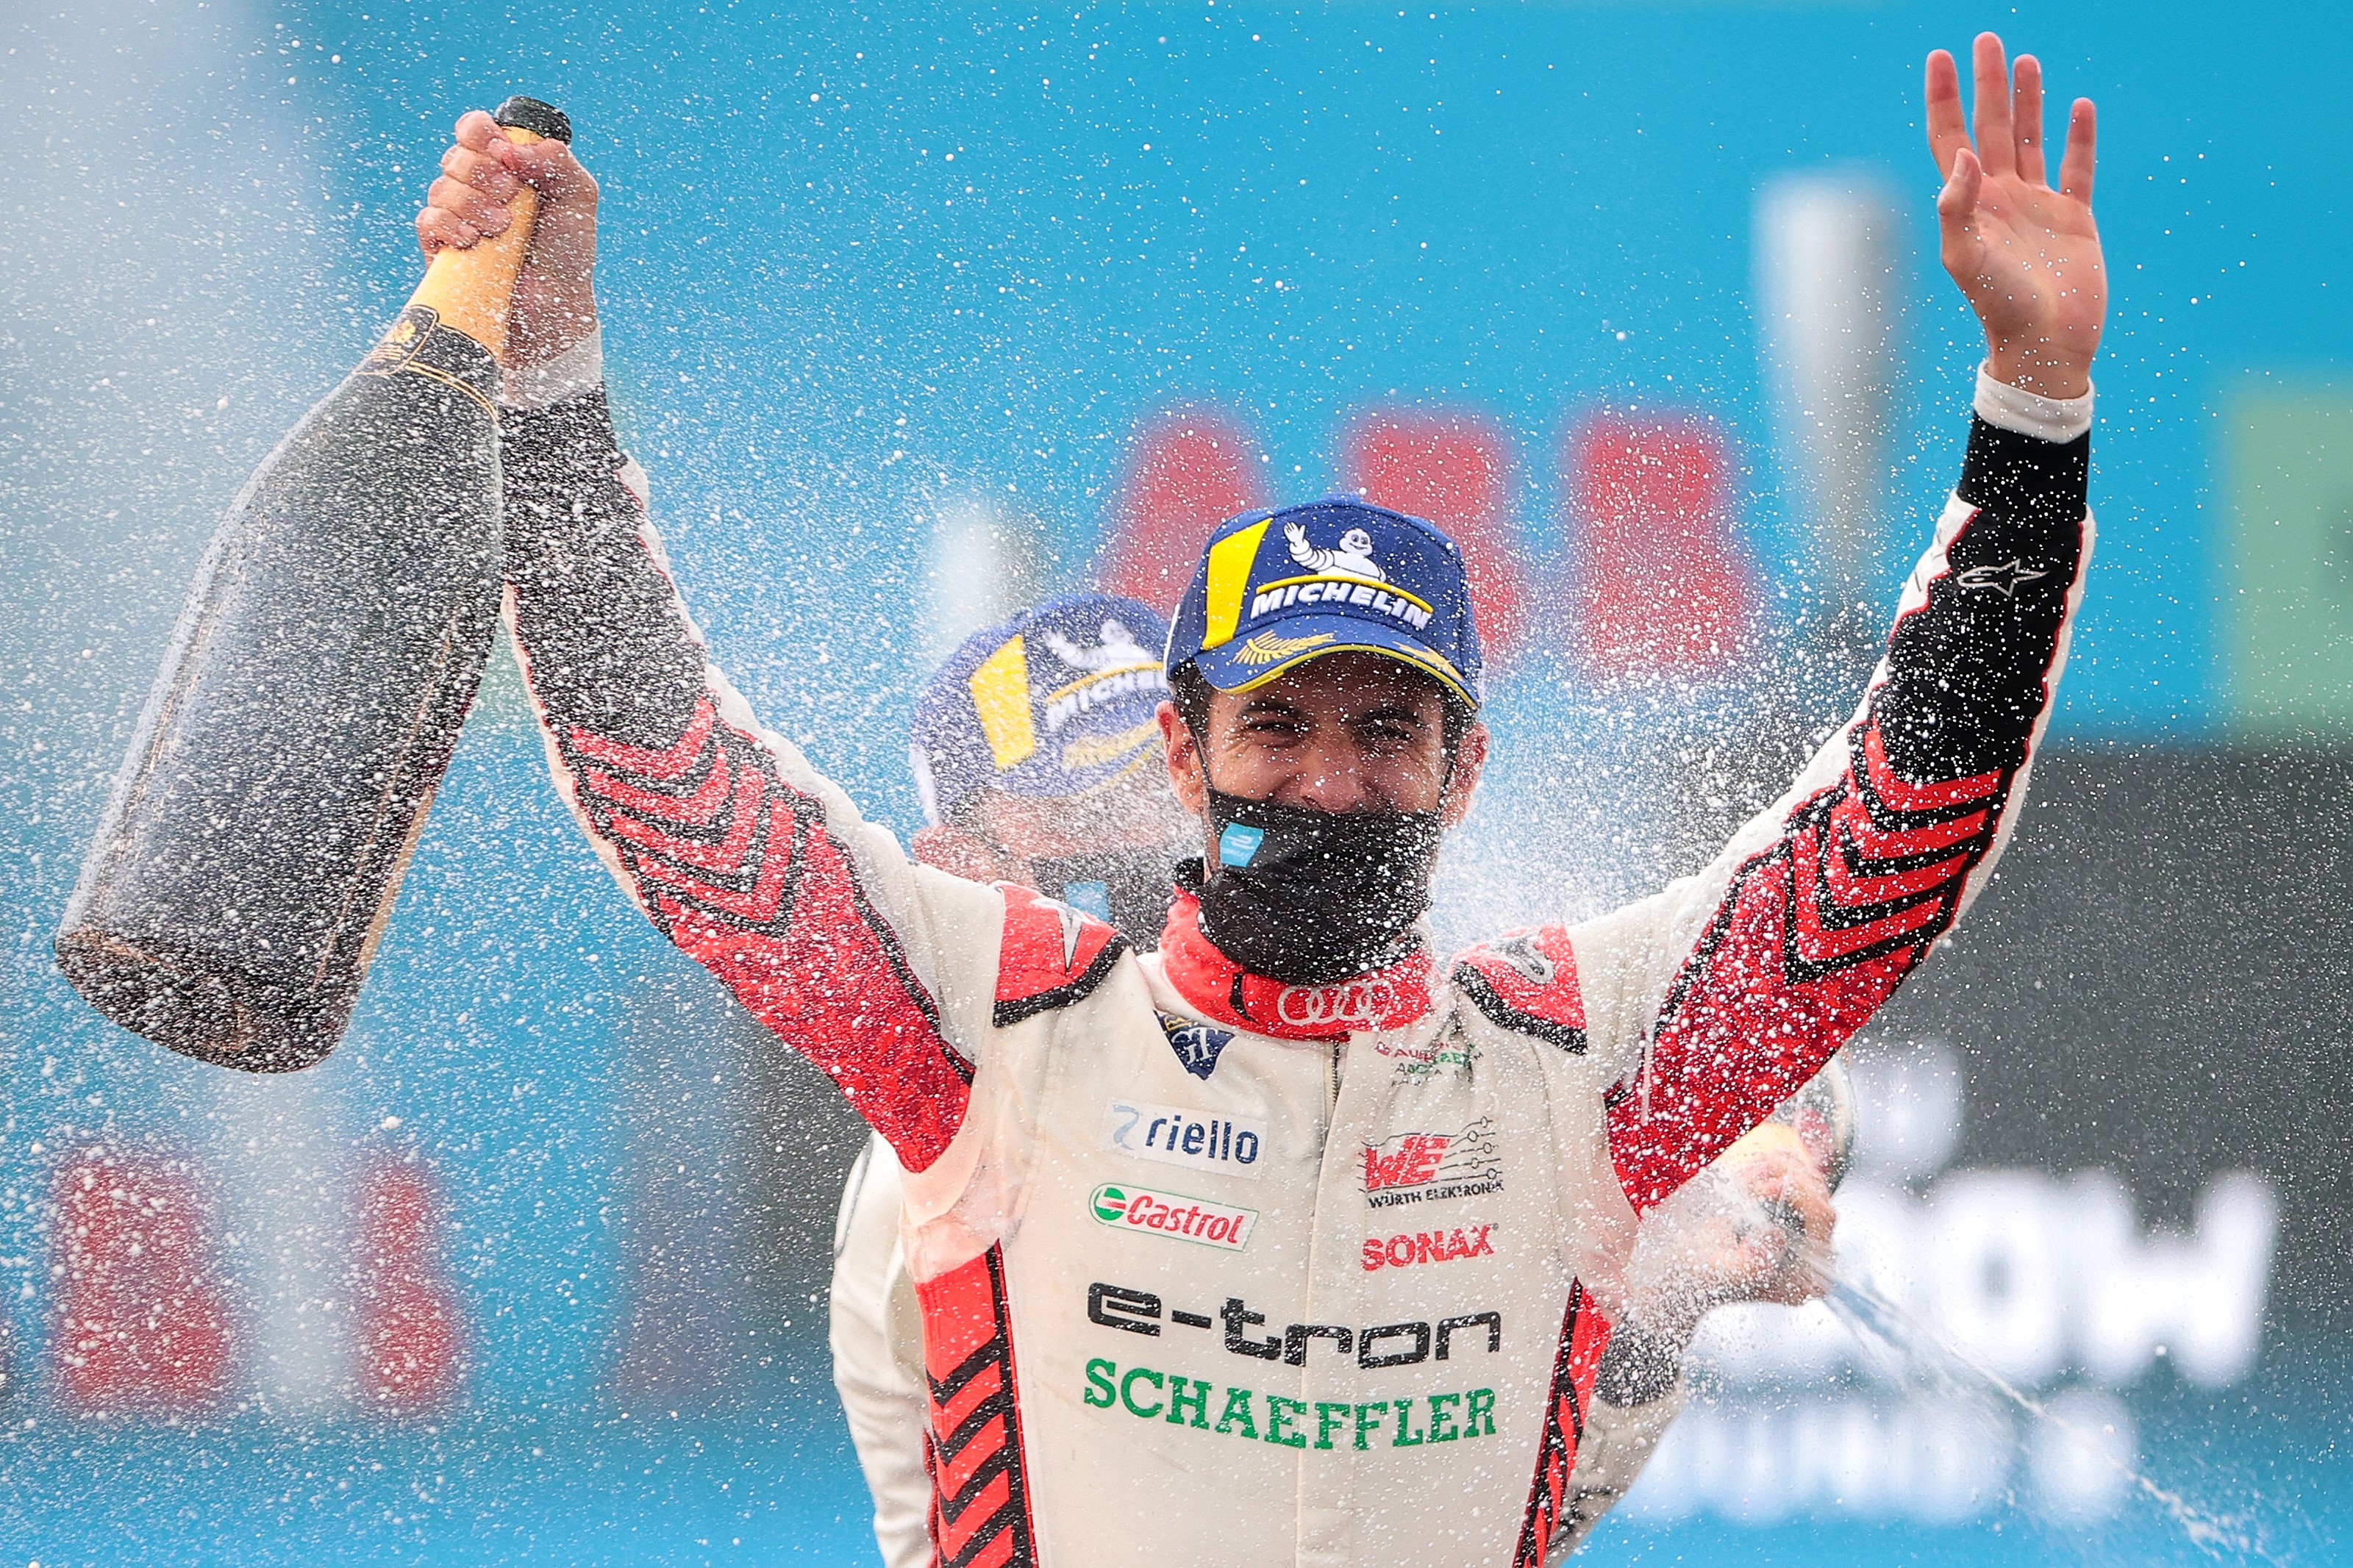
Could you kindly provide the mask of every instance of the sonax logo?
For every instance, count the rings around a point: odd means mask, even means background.
[[[1362,1267],[1366,1271],[1451,1261],[1455,1259],[1494,1256],[1493,1235],[1496,1225],[1489,1223],[1398,1235],[1384,1238],[1368,1238],[1362,1246]]]

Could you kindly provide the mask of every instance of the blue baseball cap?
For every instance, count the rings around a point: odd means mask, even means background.
[[[1323,654],[1353,649],[1385,655],[1423,670],[1474,710],[1479,706],[1482,659],[1464,563],[1456,543],[1428,521],[1368,504],[1354,497],[1336,496],[1289,508],[1243,513],[1216,530],[1176,612],[1166,663],[1170,671],[1191,660],[1212,687],[1228,691],[1248,690]]]
[[[1166,636],[1166,625],[1152,609],[1134,599],[1092,593],[1058,596],[967,638],[932,679],[916,706],[910,756],[925,819],[937,826],[974,792],[988,788],[1036,798],[1064,798],[1088,794],[1146,762],[1158,745],[1155,709],[1168,690],[1157,653]]]

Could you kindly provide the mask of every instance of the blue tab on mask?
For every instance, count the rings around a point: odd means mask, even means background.
[[[1251,862],[1265,837],[1263,829],[1233,822],[1224,828],[1219,838],[1219,858],[1221,865],[1235,867],[1248,867]]]

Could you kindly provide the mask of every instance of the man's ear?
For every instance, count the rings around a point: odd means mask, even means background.
[[[1164,752],[1173,795],[1189,814],[1203,817],[1208,807],[1205,770],[1195,738],[1173,702],[1163,700],[1155,712],[1164,743]]]
[[[1453,759],[1443,809],[1443,825],[1450,828],[1460,824],[1466,815],[1489,752],[1489,731],[1483,722],[1473,722],[1464,733]]]

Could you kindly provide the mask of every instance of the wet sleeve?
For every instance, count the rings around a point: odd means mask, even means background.
[[[873,1502],[873,1528],[885,1568],[923,1568],[933,1560],[928,1525],[932,1489],[925,1454],[928,1411],[920,1313],[906,1269],[901,1234],[903,1180],[888,1148],[870,1142],[846,1184],[837,1224],[828,1319],[834,1384]]]
[[[1545,1557],[1546,1565],[1563,1563],[1584,1543],[1603,1517],[1620,1501],[1635,1483],[1688,1400],[1679,1344],[1645,1336],[1629,1327],[1620,1329],[1604,1355],[1577,1453],[1569,1487],[1569,1500]]]
[[[1857,714],[1820,750],[1781,801],[1747,825],[1704,871],[1572,932],[1591,1036],[1624,1065],[1606,1100],[1610,1155],[1628,1199],[1639,1213],[1658,1203],[1800,1087],[1882,1005],[1981,890],[2010,832],[2050,712],[2094,541],[2087,507],[2090,395],[2069,405],[2029,398],[1982,375],[1961,479],[1903,594],[1885,652]]]
[[[623,889],[667,937],[706,966],[776,1034],[826,1071],[911,1171],[928,1168],[962,1124],[974,1071],[974,1044],[987,1033],[1003,909],[1000,893],[911,863],[890,831],[871,822],[788,742],[763,727],[708,655],[675,587],[648,512],[644,476],[618,447],[600,383],[502,415],[507,575],[505,612],[558,789]]]

